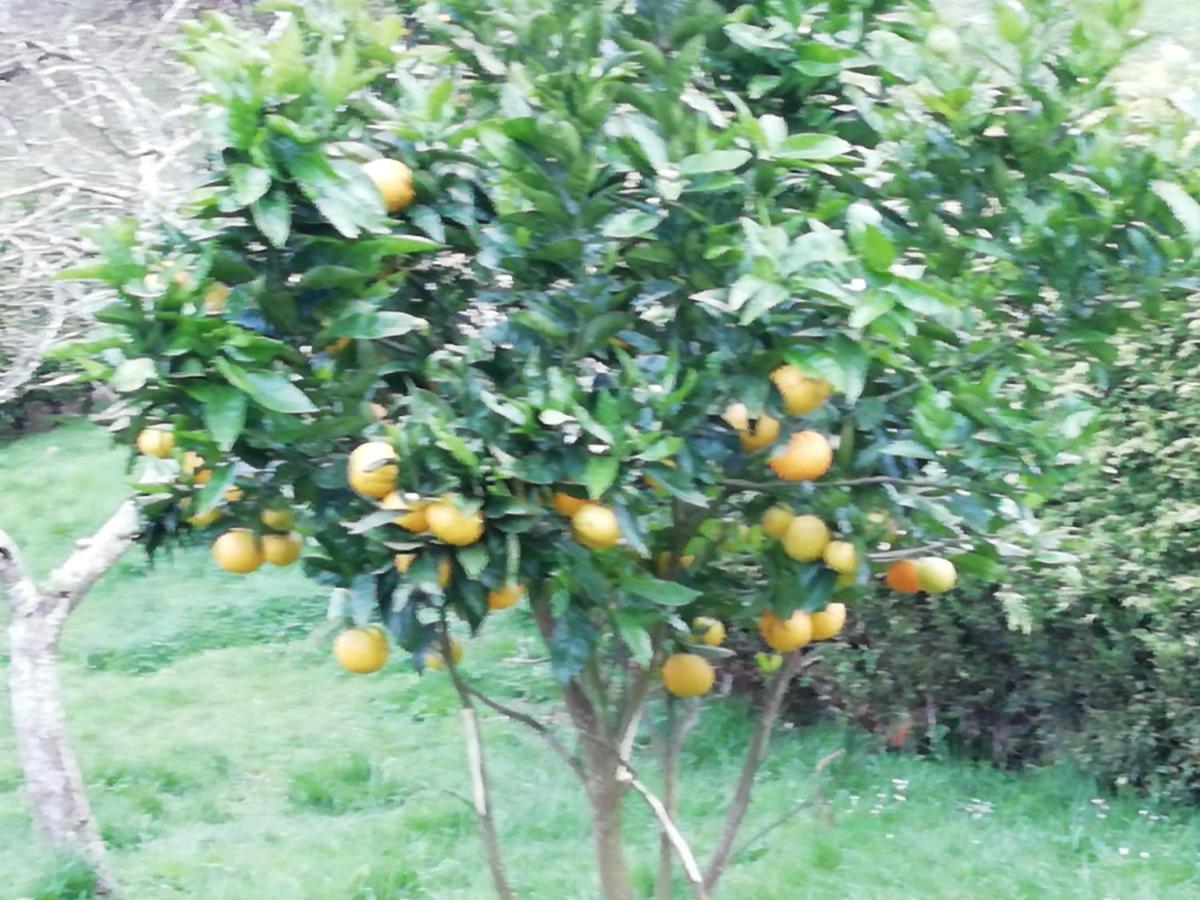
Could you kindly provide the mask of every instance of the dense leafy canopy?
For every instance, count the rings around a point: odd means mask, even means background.
[[[1065,358],[1102,368],[1112,360],[1107,338],[1128,318],[1152,309],[1169,263],[1190,252],[1193,202],[1159,155],[1122,141],[1109,94],[1095,83],[1120,58],[1130,3],[1076,22],[1063,52],[1046,51],[1051,31],[1002,20],[993,49],[1003,65],[984,69],[945,36],[922,4],[772,0],[740,7],[701,0],[638,4],[453,2],[402,6],[404,16],[372,20],[352,2],[272,3],[292,14],[267,36],[244,30],[217,14],[193,30],[185,54],[206,81],[214,154],[188,231],[150,240],[120,227],[103,238],[104,263],[94,271],[121,294],[100,318],[116,328],[115,423],[131,439],[146,424],[170,424],[178,453],[197,452],[214,475],[202,487],[180,477],[168,498],[151,482],[157,542],[240,489],[224,520],[258,528],[258,511],[283,499],[303,509],[306,572],[350,591],[357,619],[378,604],[406,647],[419,651],[432,636],[426,608],[446,606],[477,628],[487,612],[486,592],[518,580],[552,601],[555,671],[569,681],[603,641],[645,663],[683,613],[704,612],[747,623],[767,605],[782,615],[862,591],[875,559],[946,551],[969,575],[994,578],[999,535],[1066,479],[1067,454],[1088,431],[1093,409],[1053,376]],[[484,514],[483,540],[461,548],[405,531],[346,482],[346,455],[366,438],[392,443],[399,457],[398,489]],[[765,464],[773,450],[747,454],[721,412],[735,402],[784,422],[779,447],[800,428],[829,434],[835,449],[831,472],[809,485],[779,481]],[[823,562],[797,563],[747,522],[782,498],[860,547],[858,571],[840,583]],[[580,545],[551,503],[554,490],[590,497],[615,510],[624,546],[599,552]],[[811,415],[788,417],[768,375],[785,362],[832,385],[834,396]],[[400,159],[414,171],[415,203],[390,219],[361,162],[381,156]],[[403,576],[392,565],[396,552],[417,553]]]

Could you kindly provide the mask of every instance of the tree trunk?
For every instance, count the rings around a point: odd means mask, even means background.
[[[615,767],[611,772],[591,773],[589,765],[589,777],[587,791],[590,803],[595,856],[602,893],[605,900],[633,900],[634,895],[628,866],[623,847],[620,808],[624,788],[615,779]]]
[[[14,732],[35,831],[51,845],[79,855],[95,871],[97,894],[117,893],[104,847],[85,793],[80,770],[68,741],[58,678],[58,644],[65,621],[95,581],[115,563],[137,535],[139,520],[136,505],[127,501],[92,538],[79,541],[75,550],[41,587],[36,586],[10,536],[0,530],[0,586],[6,594],[11,613],[9,626],[10,692]]]
[[[39,611],[26,615],[14,615],[9,627],[10,663],[10,690],[14,732],[35,828],[40,837],[53,845],[78,853],[96,873],[98,893],[112,893],[113,882],[104,847],[84,791],[81,773],[67,738],[57,672],[57,646],[62,617]]]

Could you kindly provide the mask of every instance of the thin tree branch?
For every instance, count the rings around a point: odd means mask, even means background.
[[[514,895],[508,882],[500,850],[494,818],[492,814],[482,743],[479,731],[477,715],[468,689],[458,672],[453,659],[452,646],[447,627],[445,608],[443,608],[440,635],[441,653],[452,682],[459,696],[462,707],[462,721],[472,785],[473,803],[483,842],[487,861],[497,895],[503,900],[514,900]]]
[[[821,795],[819,790],[815,798],[803,798],[775,820],[762,828],[732,853],[732,859],[737,859],[774,830],[781,826],[812,804]],[[821,758],[814,767],[814,774],[819,776],[826,767],[836,759],[845,754],[845,750],[841,747]]]
[[[648,789],[642,782],[632,775],[631,769],[626,768],[618,775],[618,779],[626,782],[643,798],[658,821],[664,837],[674,849],[679,858],[693,896],[700,900],[707,900],[709,895],[704,883],[702,872],[688,843],[676,825],[670,813],[661,800]]]
[[[548,742],[555,751],[580,779],[587,777],[581,761],[575,754],[570,752],[549,727],[529,714],[508,706],[483,693],[478,689],[464,683],[464,688],[468,694],[497,712],[531,729]]]
[[[675,697],[667,697],[667,725],[665,739],[662,745],[662,766],[664,789],[664,802],[668,813],[673,819],[677,814],[678,774],[678,760],[685,739],[698,720],[700,705],[698,699],[683,700],[684,712],[682,717],[676,715],[679,704]],[[660,837],[660,850],[657,889],[658,900],[671,900],[672,856],[672,842],[664,830]]]
[[[833,487],[852,487],[885,484],[926,488],[934,488],[949,492],[956,491],[967,492],[966,488],[935,480],[900,478],[888,476],[870,476],[860,478],[840,480],[826,480],[805,483],[814,488]],[[762,482],[734,479],[727,479],[719,483],[726,487],[739,490],[751,490],[763,492],[775,492],[794,489],[800,485],[794,482]]]
[[[24,564],[21,554],[14,540],[4,531],[0,529],[0,585],[7,597],[13,617],[32,614],[38,606],[38,591],[36,585]]]
[[[705,886],[711,893],[730,859],[734,842],[747,811],[756,774],[765,754],[770,735],[778,715],[788,684],[802,665],[802,656],[797,650],[785,655],[783,664],[772,679],[747,750],[742,770],[727,812],[720,837],[710,859],[705,875]]]

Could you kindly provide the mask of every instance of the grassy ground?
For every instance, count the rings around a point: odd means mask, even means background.
[[[238,579],[215,572],[202,548],[148,565],[135,552],[95,589],[67,628],[63,674],[72,733],[100,822],[131,898],[378,900],[385,898],[477,898],[490,895],[470,810],[454,698],[443,676],[417,677],[399,660],[374,677],[349,677],[329,660],[320,596],[295,573],[275,571]],[[782,735],[761,779],[747,837],[821,788],[828,804],[806,809],[742,854],[728,875],[723,896],[743,900],[813,898],[1055,897],[1180,898],[1200,895],[1200,824],[1185,811],[1152,810],[1131,797],[1099,800],[1091,782],[1060,768],[1015,777],[970,764],[873,753],[857,736],[829,728]],[[524,734],[489,718],[485,728],[507,856],[519,896],[549,900],[595,897],[581,796],[554,758]],[[77,423],[0,450],[0,525],[18,535],[36,569],[45,572],[76,537],[91,530],[120,498],[122,458],[99,431]],[[0,897],[73,898],[70,869],[37,846],[23,805],[5,697],[0,713]],[[737,701],[710,702],[685,754],[683,821],[701,848],[710,843],[745,740],[745,721]],[[502,695],[540,705],[554,691],[521,609],[506,614],[469,646],[466,666],[475,679]],[[630,850],[642,895],[650,891],[655,844],[652,826],[639,807],[629,806]],[[848,753],[816,782],[810,774],[815,760],[841,746]]]

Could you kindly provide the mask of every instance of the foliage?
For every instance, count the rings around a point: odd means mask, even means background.
[[[748,628],[766,609],[783,616],[861,595],[871,575],[867,560],[953,552],[971,590],[1003,571],[1001,551],[1033,507],[1062,488],[1094,413],[1078,388],[1051,377],[1064,358],[1099,371],[1112,362],[1107,339],[1130,318],[1155,312],[1160,291],[1198,239],[1197,208],[1168,158],[1127,143],[1101,78],[1120,59],[1135,2],[1115,0],[1071,25],[1066,52],[1050,52],[1051,12],[1031,3],[1036,29],[1006,7],[998,22],[999,75],[934,36],[935,16],[924,5],[835,1],[818,8],[784,0],[730,7],[708,0],[623,4],[445,2],[376,21],[349,1],[273,4],[292,14],[264,36],[215,15],[193,29],[184,53],[204,80],[215,149],[188,231],[148,236],[121,225],[98,237],[104,260],[86,274],[103,279],[120,298],[100,314],[123,358],[110,375],[122,398],[108,416],[128,443],[148,424],[173,428],[176,458],[138,464],[149,516],[148,546],[189,538],[188,517],[215,507],[236,486],[225,521],[259,529],[259,512],[282,499],[302,510],[306,574],[337,588],[335,610],[361,621],[378,614],[419,666],[449,612],[477,631],[486,619],[488,590],[524,583],[591,766],[615,785],[616,765],[588,729],[615,745],[638,716],[649,676],[699,612]],[[396,488],[484,518],[483,539],[459,547],[398,528],[390,510],[346,485],[347,456],[364,438],[388,442],[400,457]],[[761,424],[768,417],[834,437],[831,474],[812,484],[778,480],[739,440],[733,403]],[[859,547],[857,570],[841,583],[823,561],[799,562],[745,524],[784,495]],[[614,511],[624,546],[599,550],[552,509],[556,490],[588,498]],[[829,384],[835,397],[797,423],[769,378],[784,363]],[[415,203],[391,219],[362,162],[397,157],[414,171]],[[178,465],[184,453],[199,454],[212,477],[202,486]],[[392,563],[397,551],[418,554],[402,578]]]
[[[946,602],[920,604],[905,616],[883,596],[860,607],[861,631],[851,639],[854,653],[830,656],[825,689],[852,713],[889,728],[913,719],[920,734],[936,723],[932,738],[980,750],[1005,763],[1035,762],[1048,757],[1069,757],[1111,783],[1136,785],[1167,796],[1195,798],[1200,790],[1200,748],[1190,712],[1200,700],[1190,674],[1196,663],[1193,551],[1200,508],[1195,474],[1182,457],[1194,443],[1200,410],[1195,382],[1197,315],[1192,298],[1172,306],[1174,325],[1127,338],[1112,366],[1112,387],[1103,395],[1099,437],[1078,477],[1045,510],[1040,542],[1057,544],[1042,555],[1059,566],[1034,573],[1023,559],[1015,559],[1004,588],[991,594],[992,604]]]

